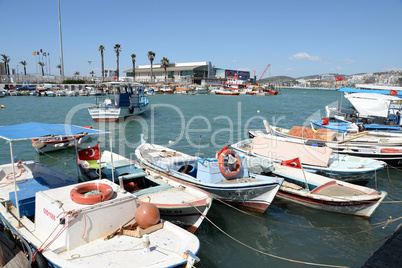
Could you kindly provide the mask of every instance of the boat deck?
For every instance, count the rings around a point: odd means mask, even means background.
[[[359,196],[364,195],[364,193],[357,191],[353,189],[348,188],[338,184],[334,184],[336,185],[332,185],[328,186],[317,192],[316,193],[316,194],[328,196]]]

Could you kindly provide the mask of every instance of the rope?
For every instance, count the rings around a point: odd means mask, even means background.
[[[393,184],[390,177],[389,171],[389,167],[393,167],[388,165],[387,166],[387,174],[389,181],[391,185],[394,189],[397,189]]]
[[[59,225],[56,226],[51,233],[41,245],[37,248],[33,254],[33,256],[35,256],[37,252],[42,252],[48,249],[54,241],[56,241],[60,236],[74,221],[79,215],[83,211],[79,211],[77,214],[75,211],[68,211],[67,213],[65,212],[60,213],[58,216],[59,217],[60,215],[64,213],[66,215],[60,220],[63,221],[69,215],[73,215],[74,218],[73,218],[63,227],[61,229],[54,237],[46,246],[44,246],[47,241],[53,234],[59,226]]]
[[[231,239],[239,244],[252,250],[258,253],[265,255],[282,260],[283,260],[295,263],[310,265],[314,266],[333,267],[348,267],[346,266],[342,266],[332,265],[313,263],[303,261],[295,260],[287,258],[274,255],[257,249],[244,243],[230,235],[223,230],[214,223],[206,216],[205,215],[205,219],[206,219],[216,228],[221,232]],[[195,206],[192,206],[196,209],[201,213]]]
[[[250,213],[237,208],[219,199],[215,198],[213,199],[216,200],[226,205],[227,206],[232,208],[244,214],[254,217],[258,219],[266,220],[270,222],[277,223],[283,225],[294,227],[304,228],[309,229],[340,229],[357,228],[373,226],[382,225],[387,224],[388,220],[382,222],[370,224],[362,225],[348,226],[344,226],[324,227],[315,227],[311,226],[295,225],[272,220],[264,218],[258,215],[252,214]],[[402,217],[401,217],[394,220],[395,221],[402,219]],[[399,202],[401,201],[396,201]]]

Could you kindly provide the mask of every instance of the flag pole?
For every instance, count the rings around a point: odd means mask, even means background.
[[[305,173],[304,169],[301,163],[299,158],[298,158],[300,165],[300,166],[302,170],[306,185],[306,188],[308,192],[309,194],[310,192],[307,179]]]

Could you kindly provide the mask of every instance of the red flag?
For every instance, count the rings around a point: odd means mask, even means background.
[[[99,144],[98,144],[94,146],[93,147],[81,150],[78,152],[80,160],[98,160],[100,159],[99,148]]]
[[[397,90],[390,90],[389,96],[390,95],[394,96],[397,95]]]
[[[342,77],[335,76],[335,80],[337,81],[341,81],[345,79]]]
[[[40,52],[42,52],[42,49],[40,49]]]
[[[114,74],[114,80],[118,79],[117,78]]]
[[[329,118],[322,118],[322,125],[329,125]]]
[[[289,167],[301,169],[302,167],[299,159],[298,157],[293,159],[282,161],[281,165],[282,164],[283,166],[287,166]]]

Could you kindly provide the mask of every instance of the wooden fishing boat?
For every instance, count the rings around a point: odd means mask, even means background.
[[[24,238],[35,251],[33,256],[38,267],[126,267],[134,265],[140,267],[169,267],[183,265],[190,267],[199,259],[194,255],[199,249],[199,241],[197,237],[181,228],[169,222],[159,220],[158,212],[151,218],[142,216],[152,210],[144,210],[149,204],[138,206],[137,199],[133,194],[121,190],[119,186],[108,180],[104,179],[94,182],[78,183],[73,179],[56,171],[31,161],[18,161],[18,163],[5,164],[0,166],[0,217],[2,224],[14,233]],[[37,135],[29,135],[29,128],[22,132],[15,133],[15,126],[0,127],[0,136],[10,142],[11,155],[13,155],[12,145],[14,141],[32,139]],[[50,131],[45,128],[40,130],[35,129],[36,134]],[[152,212],[158,211],[156,207]]]
[[[351,133],[341,133],[325,129],[320,129],[315,131],[308,127],[302,127],[297,126],[290,129],[291,130],[279,127],[269,126],[267,130],[268,133],[265,133],[260,130],[249,130],[249,136],[252,137],[256,136],[265,137],[274,137],[279,140],[309,145],[321,146],[326,146],[332,149],[334,153],[346,154],[361,157],[367,157],[396,164],[402,160],[402,134],[398,133],[391,133],[367,131],[353,134]]]
[[[39,154],[42,154],[60,150],[70,148],[79,145],[85,141],[88,137],[88,132],[82,132],[74,135],[65,136],[63,135],[51,135],[45,136],[32,140],[32,145]]]
[[[277,197],[283,199],[305,206],[316,209],[334,212],[338,213],[347,214],[369,218],[376,210],[387,195],[386,191],[377,191],[373,189],[341,181],[304,171],[299,162],[299,166],[292,167],[275,163],[272,173],[285,179],[278,192]]]
[[[96,146],[91,148],[80,151],[78,162],[81,172],[87,180],[93,180],[103,178],[116,182],[122,188],[138,197],[138,204],[149,203],[153,204],[158,207],[162,219],[167,220],[184,228],[191,232],[195,232],[202,222],[207,214],[212,204],[212,196],[206,192],[192,186],[179,181],[166,174],[155,171],[147,167],[139,165],[130,159],[109,151],[103,151],[99,161],[93,157],[88,158],[85,152],[89,152],[89,156],[99,156],[98,147]],[[93,160],[95,163],[90,164]],[[99,164],[101,168],[99,171]]]
[[[386,166],[385,162],[368,158],[333,153],[333,149],[326,147],[320,147],[280,140],[270,136],[256,136],[252,139],[244,140],[232,145],[232,148],[242,155],[251,155],[263,160],[280,163],[284,159],[291,159],[299,157],[302,164],[306,171],[319,174],[340,180],[356,183],[365,184],[375,176],[377,172]]]
[[[200,158],[192,156],[158,145],[146,143],[144,139],[143,142],[135,151],[136,158],[140,163],[157,171],[167,174],[198,187],[210,193],[216,198],[233,205],[260,213],[264,213],[271,203],[277,192],[283,180],[282,179],[249,173],[245,159],[240,157],[232,150],[223,149],[219,154],[219,159],[215,158]]]

